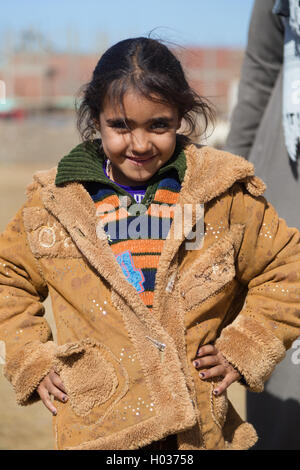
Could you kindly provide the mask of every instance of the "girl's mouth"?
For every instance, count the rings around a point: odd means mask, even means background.
[[[146,158],[141,158],[127,157],[134,165],[138,166],[142,166],[153,160],[156,156],[155,154],[154,156]]]

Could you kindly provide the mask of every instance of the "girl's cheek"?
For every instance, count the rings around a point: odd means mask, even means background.
[[[115,136],[111,135],[111,136],[103,141],[103,146],[104,150],[108,157],[109,156],[116,156],[123,155],[126,153],[126,149],[128,145],[124,136]]]
[[[155,143],[157,148],[159,148],[163,154],[173,154],[174,151],[176,146],[176,134],[168,133],[167,134],[163,134]]]

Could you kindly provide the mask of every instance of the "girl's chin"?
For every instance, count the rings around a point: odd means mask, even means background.
[[[135,175],[124,175],[128,182],[127,185],[141,185],[146,184],[149,179],[156,173],[154,172],[148,172],[144,171],[142,172],[137,172],[137,174]]]
[[[114,175],[117,183],[130,186],[147,184],[147,181],[158,171],[161,166],[160,162],[154,159],[150,162],[143,165],[136,165],[127,159],[121,167],[115,169]]]
[[[126,179],[130,180],[134,183],[137,184],[141,184],[145,183],[157,172],[159,168],[155,168],[151,167],[147,168],[136,167],[134,170],[132,167],[127,171],[123,171],[123,174]]]

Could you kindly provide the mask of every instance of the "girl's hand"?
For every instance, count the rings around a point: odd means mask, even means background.
[[[212,392],[216,395],[219,395],[225,391],[232,383],[241,379],[241,375],[225,358],[218,350],[215,346],[211,345],[207,345],[198,349],[196,358],[193,362],[194,366],[198,369],[208,369],[199,373],[200,378],[204,380],[210,378],[220,376],[224,379],[219,383],[217,388]]]
[[[59,375],[52,368],[48,375],[42,380],[37,389],[37,391],[41,399],[44,404],[50,411],[53,415],[57,415],[57,411],[53,404],[51,400],[50,395],[51,394],[56,398],[61,401],[65,403],[68,398],[62,381],[61,380]]]

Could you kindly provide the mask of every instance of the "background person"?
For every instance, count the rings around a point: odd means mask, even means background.
[[[254,164],[257,173],[267,184],[266,197],[274,205],[280,216],[287,220],[290,226],[300,228],[300,187],[298,171],[300,124],[300,13],[299,2],[295,0],[288,1],[256,0],[253,8],[246,51],[242,71],[237,104],[232,116],[231,126],[226,145],[226,149],[244,157]],[[300,370],[297,360],[293,359],[296,353],[297,341],[288,352],[286,358],[278,366],[265,387],[265,391],[261,394],[247,393],[247,416],[257,429],[260,439],[256,445],[256,449],[300,449],[300,442],[297,429],[300,421]]]

